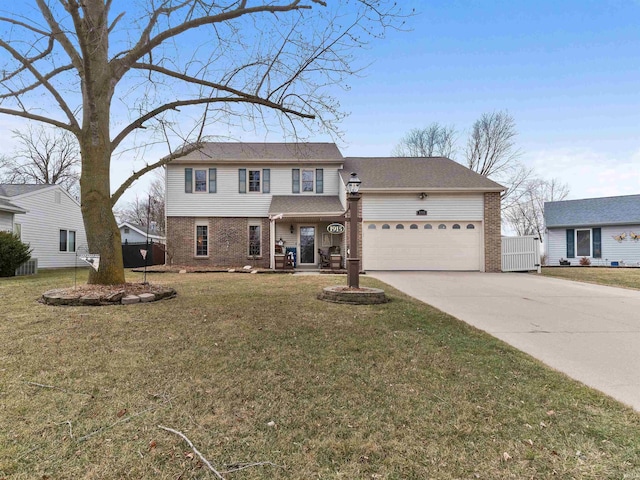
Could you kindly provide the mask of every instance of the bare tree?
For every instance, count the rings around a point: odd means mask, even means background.
[[[80,174],[80,153],[77,140],[70,132],[51,129],[47,129],[43,127],[35,128],[30,126],[24,131],[14,131],[14,135],[18,140],[19,144],[13,155],[4,157],[0,170],[0,179],[3,183],[32,184],[58,184],[75,195],[78,195],[78,182]]]
[[[507,208],[525,193],[527,183],[531,179],[533,171],[522,164],[519,159],[522,153],[517,147],[515,141],[517,134],[515,121],[511,115],[505,111],[496,112],[483,114],[473,125],[467,143],[465,154],[467,166],[474,171],[504,185],[507,189],[502,196],[502,202],[503,208]]]
[[[507,222],[517,235],[535,235],[542,239],[544,228],[544,202],[564,200],[569,195],[569,188],[567,184],[561,182],[557,179],[545,180],[535,179],[528,182],[525,191],[518,201],[513,203],[510,207],[505,210],[504,216]]]
[[[116,214],[120,221],[128,221],[145,227],[153,225],[155,228],[153,233],[161,235],[165,234],[165,196],[164,169],[154,171],[156,175],[143,196],[136,196],[135,199],[124,204],[123,208],[116,210]]]
[[[392,156],[403,157],[424,157],[439,156],[451,158],[455,155],[457,136],[456,129],[452,126],[445,126],[435,122],[430,125],[422,129],[418,128],[410,130],[400,141],[392,151]]]
[[[322,0],[231,0],[216,2],[197,0],[142,0],[135,2],[107,0],[26,0],[1,19],[0,50],[4,52],[0,80],[0,113],[41,122],[69,132],[78,139],[82,158],[81,178],[82,210],[90,252],[101,254],[100,269],[90,273],[89,283],[109,284],[124,283],[120,238],[112,208],[132,181],[186,151],[175,152],[134,172],[112,196],[110,192],[111,156],[129,152],[136,139],[147,143],[163,141],[164,132],[179,133],[190,149],[196,149],[210,125],[228,125],[232,120],[255,128],[255,120],[286,127],[293,133],[308,126],[334,132],[342,114],[336,101],[329,95],[328,86],[344,86],[346,78],[355,72],[353,51],[375,37],[382,37],[386,28],[401,25],[396,4],[389,0],[353,0],[328,3]]]

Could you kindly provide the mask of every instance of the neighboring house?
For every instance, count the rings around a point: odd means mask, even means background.
[[[165,244],[165,237],[158,234],[156,227],[153,223],[149,227],[142,225],[129,222],[121,222],[118,226],[121,236],[121,240],[123,244],[128,243],[144,243],[148,240],[152,242]]]
[[[21,208],[2,197],[0,192],[0,231],[4,231],[13,232],[17,233],[16,230],[20,224],[15,222],[15,215],[27,213],[25,209]],[[0,185],[0,189],[2,188]]]
[[[580,259],[587,257],[592,265],[608,265],[617,264],[640,266],[640,195],[623,196],[549,202],[544,203],[544,212],[547,241],[546,242],[547,265],[559,265],[560,260],[567,260],[574,266],[580,265]]]
[[[6,225],[7,220],[2,211],[7,203],[14,205],[22,210],[13,221],[13,231],[17,233],[23,242],[29,244],[32,249],[31,257],[38,260],[38,268],[47,268],[70,267],[76,265],[76,251],[79,246],[86,246],[86,236],[79,202],[64,189],[58,185],[50,185],[40,184],[34,185],[0,184],[0,225]]]
[[[366,270],[444,270],[501,271],[500,195],[504,187],[447,158],[344,158],[334,143],[208,143],[198,150],[175,159],[167,165],[166,188],[167,244],[175,264],[198,266],[238,266],[248,264],[267,268],[275,266],[274,254],[280,250],[294,253],[297,267],[317,267],[325,253],[340,253],[343,265],[346,256],[349,224],[345,222],[346,186],[351,172],[356,172],[362,181],[361,190],[359,236],[362,268]],[[330,234],[326,228],[334,222],[345,226],[344,233]]]

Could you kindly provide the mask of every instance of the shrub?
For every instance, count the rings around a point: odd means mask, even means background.
[[[580,260],[580,265],[583,266],[589,266],[591,265],[591,261],[590,259],[586,257],[582,257]]]
[[[0,232],[0,277],[15,276],[15,271],[18,267],[31,258],[31,250],[28,244],[24,244],[17,235],[9,232]]]

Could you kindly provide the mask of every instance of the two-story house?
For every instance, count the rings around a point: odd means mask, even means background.
[[[167,167],[166,186],[166,215],[167,245],[175,264],[191,266],[240,266],[248,264],[274,269],[276,252],[293,252],[297,268],[317,267],[326,253],[339,253],[343,262],[347,251],[348,224],[345,220],[347,183],[352,171],[362,179],[359,224],[359,234],[362,268],[370,270],[451,270],[500,271],[500,194],[504,187],[447,158],[344,158],[334,143],[208,143],[200,149],[173,160]],[[334,225],[345,225],[344,233]]]

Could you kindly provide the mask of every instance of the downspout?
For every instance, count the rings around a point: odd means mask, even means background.
[[[270,256],[270,269],[275,270],[275,219],[283,219],[283,213],[271,216],[269,216],[270,224],[270,236],[269,240]]]

